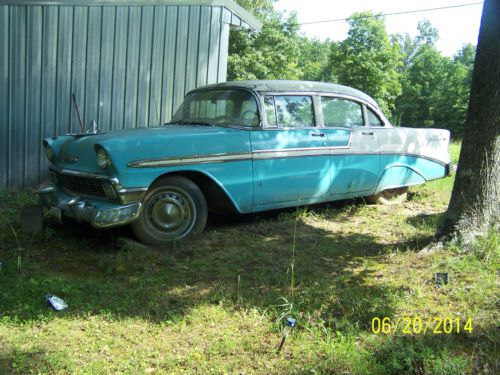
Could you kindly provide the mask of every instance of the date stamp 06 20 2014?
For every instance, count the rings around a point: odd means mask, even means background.
[[[399,333],[412,335],[421,334],[446,334],[473,333],[472,318],[465,319],[445,317],[432,317],[425,319],[418,317],[400,317],[396,319],[392,319],[388,317],[378,318],[380,317],[373,317],[371,324],[371,329],[374,334],[394,334]]]

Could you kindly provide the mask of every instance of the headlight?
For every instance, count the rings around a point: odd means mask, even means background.
[[[52,162],[54,161],[55,155],[54,151],[47,142],[43,142],[43,144],[46,156],[49,161]]]
[[[97,151],[97,163],[99,167],[103,169],[107,167],[109,165],[111,165],[111,160],[105,150],[101,148],[100,147]]]

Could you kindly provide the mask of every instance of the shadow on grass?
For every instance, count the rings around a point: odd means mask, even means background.
[[[8,352],[3,352],[0,348],[0,374],[38,373],[39,369],[50,369],[51,367],[47,360],[47,353],[42,350],[26,350],[10,348]],[[25,365],[29,362],[29,366]]]
[[[21,253],[21,273],[17,271],[17,245],[12,241],[0,248],[0,256],[5,261],[0,274],[0,318],[17,322],[46,320],[58,316],[74,316],[105,313],[117,318],[137,317],[155,322],[174,321],[182,318],[189,309],[200,304],[226,304],[234,308],[254,307],[272,313],[276,319],[282,314],[298,315],[309,324],[328,327],[334,330],[369,330],[372,317],[393,317],[393,307],[403,290],[372,281],[382,276],[372,265],[382,259],[386,246],[368,233],[349,233],[319,228],[299,219],[296,238],[296,253],[294,270],[295,288],[291,289],[291,263],[295,209],[264,214],[214,219],[200,238],[187,242],[173,244],[165,248],[117,248],[116,237],[131,237],[128,227],[109,231],[97,231],[84,224],[73,224],[65,226],[52,225],[43,233],[36,236],[27,256],[25,249]],[[337,204],[327,207],[323,205],[315,209],[324,219],[334,222],[356,213],[360,205]],[[67,310],[57,313],[50,310],[42,297],[47,293],[52,293],[66,300],[69,305]]]

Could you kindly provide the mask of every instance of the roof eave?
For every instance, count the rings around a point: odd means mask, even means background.
[[[65,5],[69,6],[74,5],[133,5],[137,6],[158,5],[166,5],[187,6],[191,5],[206,6],[221,6],[226,8],[241,19],[243,21],[241,25],[236,25],[245,27],[245,23],[250,28],[256,31],[260,31],[262,27],[262,22],[238,4],[231,0],[85,0],[27,0],[0,0],[0,5]]]

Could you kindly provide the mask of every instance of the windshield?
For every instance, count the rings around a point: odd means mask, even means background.
[[[249,92],[241,90],[225,90],[219,89],[193,92],[186,97],[172,119],[172,123],[196,124],[205,125],[232,125],[250,127],[255,127],[259,125],[259,118],[257,104],[254,98]]]

